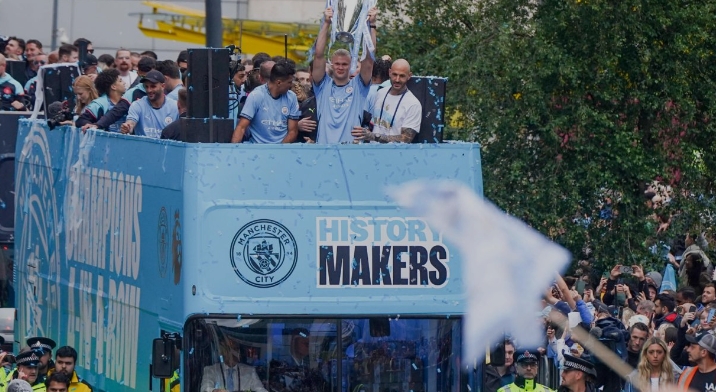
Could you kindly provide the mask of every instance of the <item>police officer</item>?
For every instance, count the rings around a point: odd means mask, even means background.
[[[521,392],[525,391],[538,392],[550,392],[551,390],[546,386],[536,383],[535,380],[538,372],[539,360],[539,353],[535,351],[525,351],[519,350],[515,352],[515,359],[517,375],[514,382],[499,389],[498,392]]]
[[[561,384],[557,392],[592,392],[596,391],[594,382],[597,376],[595,367],[591,362],[564,353],[564,361],[562,365],[562,369]]]
[[[38,381],[44,383],[47,376],[48,370],[54,368],[54,363],[52,360],[52,350],[57,346],[56,342],[49,338],[43,337],[34,337],[26,340],[27,346],[32,350],[37,352],[40,357],[40,363],[38,371]]]
[[[41,361],[40,356],[33,350],[25,348],[22,353],[16,356],[17,369],[10,373],[5,380],[5,385],[8,385],[12,381],[19,378],[19,377],[25,380],[32,386],[32,390],[36,392],[45,392],[46,388],[45,383],[39,380],[39,368]]]

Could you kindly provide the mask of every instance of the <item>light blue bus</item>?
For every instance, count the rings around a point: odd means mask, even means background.
[[[77,372],[99,391],[139,391],[169,389],[150,375],[162,373],[161,358],[176,375],[171,386],[186,391],[445,391],[468,391],[471,387],[461,357],[464,286],[471,278],[461,275],[461,260],[455,248],[421,219],[401,210],[384,194],[385,187],[418,178],[451,178],[467,184],[482,195],[479,145],[466,143],[421,145],[258,145],[190,144],[90,131],[85,134],[67,126],[50,131],[40,122],[20,121],[16,168],[16,235],[17,341],[39,334],[78,349]],[[156,352],[173,345],[179,336],[181,351]]]

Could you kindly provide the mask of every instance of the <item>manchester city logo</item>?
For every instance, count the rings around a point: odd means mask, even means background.
[[[346,88],[345,91],[348,95],[349,94],[353,92],[353,87],[350,86]]]
[[[284,115],[288,115],[289,109],[288,111],[288,107],[284,106],[283,106],[281,110],[282,114]]]
[[[298,257],[296,241],[293,235],[284,225],[271,220],[262,219],[248,222],[237,232],[232,241],[230,252],[231,263],[236,273],[243,281],[252,286],[262,288],[274,287],[286,280],[292,273],[296,266]]]
[[[164,121],[166,125],[167,125],[173,122],[173,118],[169,116],[167,116]]]

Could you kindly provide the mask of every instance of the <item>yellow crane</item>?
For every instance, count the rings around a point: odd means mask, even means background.
[[[286,49],[285,40],[287,44],[287,57],[299,62],[305,60],[319,30],[319,24],[284,23],[223,18],[223,42],[225,46],[233,44],[241,48],[243,53],[254,54],[260,52],[265,52],[271,55],[284,55]],[[199,10],[167,3],[151,1],[141,2],[152,9],[151,13],[132,14],[139,16],[138,28],[147,36],[153,38],[172,40],[204,46],[206,41],[205,28],[205,13]]]

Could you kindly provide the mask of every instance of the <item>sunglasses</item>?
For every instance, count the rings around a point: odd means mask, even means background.
[[[47,61],[34,61],[33,64],[36,65],[46,65],[47,63]]]
[[[94,53],[94,49],[89,49],[88,48],[87,53],[92,54]]]

